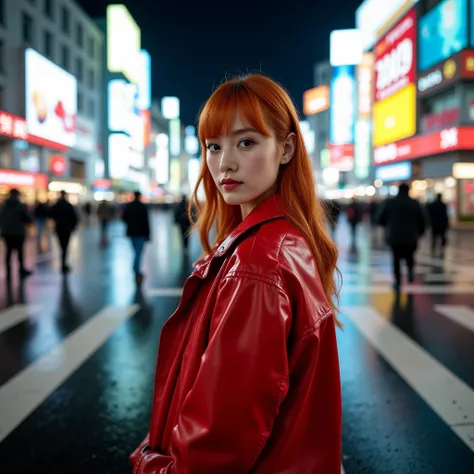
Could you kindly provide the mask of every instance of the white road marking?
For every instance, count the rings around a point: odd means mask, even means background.
[[[24,321],[29,319],[32,314],[36,313],[42,309],[40,305],[33,306],[27,305],[16,305],[11,307],[4,310],[0,311],[0,333],[7,330],[12,327],[17,325]]]
[[[147,291],[147,295],[150,296],[154,296],[173,297],[180,297],[182,293],[182,288],[153,288],[148,290]]]
[[[472,285],[424,285],[408,284],[406,285],[402,285],[401,290],[402,293],[411,294],[472,294],[473,290]],[[341,294],[357,293],[374,294],[381,294],[395,291],[391,285],[343,285]]]
[[[347,316],[359,330],[367,340],[387,361],[398,373],[448,425],[469,448],[474,451],[474,391],[466,384],[431,356],[410,338],[370,306],[353,306],[342,308],[341,313]]]
[[[474,310],[466,306],[458,305],[435,305],[434,307],[435,311],[450,319],[458,324],[471,331],[474,332]]]
[[[48,397],[99,348],[114,331],[119,326],[135,314],[140,306],[130,305],[122,307],[107,306],[66,338],[63,342],[52,349],[40,359],[30,365],[11,379],[0,388],[0,443]]]

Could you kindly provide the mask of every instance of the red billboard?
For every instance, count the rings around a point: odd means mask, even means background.
[[[375,101],[379,102],[395,94],[410,84],[414,83],[416,79],[416,13],[414,8],[409,13],[398,22],[374,47],[375,59]]]
[[[378,165],[404,160],[408,160],[458,150],[474,150],[474,127],[463,126],[465,127],[454,127],[442,130],[442,131],[410,138],[383,146],[374,149],[374,163]]]
[[[354,144],[335,145],[331,144],[329,145],[330,157],[330,166],[337,169],[341,171],[351,171],[354,166]]]

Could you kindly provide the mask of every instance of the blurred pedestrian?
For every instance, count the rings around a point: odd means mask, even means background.
[[[401,260],[405,260],[408,268],[408,280],[410,283],[414,281],[415,254],[419,239],[425,231],[426,225],[426,217],[419,202],[409,197],[409,186],[404,183],[399,186],[399,191],[397,196],[384,202],[380,207],[380,212],[377,220],[379,224],[385,227],[385,232],[387,244],[391,247],[393,260],[394,285],[395,289],[399,289],[401,284]]]
[[[438,244],[438,241],[440,244],[440,256],[443,257],[445,248],[447,241],[446,234],[449,228],[449,221],[447,205],[443,202],[441,193],[438,193],[435,200],[427,205],[427,210],[430,222],[431,232],[431,251],[433,256],[435,256]]]
[[[84,204],[83,209],[84,213],[86,217],[86,223],[89,224],[90,222],[92,211],[92,204],[88,201]]]
[[[110,221],[114,218],[115,214],[115,209],[112,203],[106,200],[102,200],[97,209],[97,215],[100,222],[101,228],[101,245],[107,245],[108,241],[107,231]]]
[[[123,220],[127,227],[127,235],[131,240],[132,245],[134,252],[134,258],[133,269],[137,283],[141,283],[143,280],[143,275],[141,272],[141,258],[146,242],[149,241],[150,233],[148,210],[145,204],[141,200],[141,193],[137,190],[134,194],[134,200],[128,204],[127,204],[123,213]]]
[[[51,209],[50,215],[55,223],[55,230],[61,249],[61,270],[63,274],[69,273],[70,269],[69,265],[67,263],[68,249],[71,236],[77,226],[79,221],[78,215],[72,204],[68,201],[66,192],[61,190],[59,199],[57,201]]]
[[[37,243],[39,251],[43,251],[42,241],[43,235],[47,225],[47,220],[49,216],[50,212],[50,208],[49,203],[38,200],[35,205],[33,212],[36,226],[36,231]]]
[[[27,232],[27,225],[32,223],[32,218],[25,204],[20,201],[20,192],[16,189],[11,189],[8,197],[5,201],[0,209],[0,223],[1,235],[5,243],[6,248],[5,259],[5,263],[8,283],[11,279],[11,257],[14,251],[17,251],[20,277],[25,278],[33,273],[24,267],[24,245]]]
[[[334,240],[340,214],[341,210],[339,203],[335,200],[327,200],[325,204],[327,216],[331,231],[331,234]]]
[[[356,239],[357,231],[358,226],[362,220],[363,214],[361,206],[358,202],[354,196],[351,202],[348,206],[346,210],[346,216],[351,229],[351,245],[354,247],[356,243]]]
[[[187,196],[183,194],[180,202],[176,205],[174,218],[176,223],[179,227],[182,238],[183,244],[183,249],[186,254],[188,253],[189,243],[189,236],[192,225],[188,214],[189,200]]]

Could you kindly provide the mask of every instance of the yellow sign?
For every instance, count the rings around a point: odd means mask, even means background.
[[[374,134],[373,136],[374,146],[379,146],[391,143],[398,140],[412,136],[416,133],[416,91],[415,84],[410,84],[392,96],[374,105],[374,113],[373,118],[374,122]]]
[[[454,60],[450,59],[446,61],[444,65],[443,70],[444,77],[448,80],[452,79],[455,76],[456,72],[456,63]]]
[[[110,72],[114,72],[123,73],[130,82],[137,83],[141,78],[141,72],[138,66],[140,57],[141,41],[141,31],[131,15],[124,5],[109,5],[107,8],[107,67]]]

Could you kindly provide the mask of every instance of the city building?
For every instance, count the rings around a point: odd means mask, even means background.
[[[474,5],[472,1],[464,0],[412,1],[407,12],[407,2],[398,2],[405,7],[386,24],[385,33],[379,37],[374,37],[373,51],[375,62],[374,80],[375,84],[375,101],[373,115],[373,155],[376,168],[375,173],[379,185],[404,181],[412,182],[412,194],[424,202],[432,200],[440,192],[448,203],[451,217],[458,221],[474,220],[474,48],[474,38],[471,21]],[[361,20],[359,26],[368,23]]]
[[[0,0],[0,195],[4,195],[11,186],[22,188],[29,202],[38,197],[54,197],[57,191],[64,189],[70,193],[74,202],[86,199],[97,170],[101,171],[100,112],[103,107],[103,91],[101,85],[103,35],[92,20],[72,0],[22,0],[12,1]]]
[[[132,192],[139,190],[143,195],[150,197],[153,183],[150,177],[149,163],[147,157],[147,149],[150,145],[151,111],[151,59],[149,53],[141,48],[141,31],[130,13],[124,5],[115,4],[107,7],[105,18],[97,18],[96,23],[105,36],[102,53],[104,58],[102,80],[101,86],[105,96],[105,106],[100,117],[103,128],[104,158],[104,178],[100,182],[102,188],[94,187],[94,191],[104,191],[103,187],[105,183],[109,184],[108,190],[118,196],[118,200],[127,200]]]

